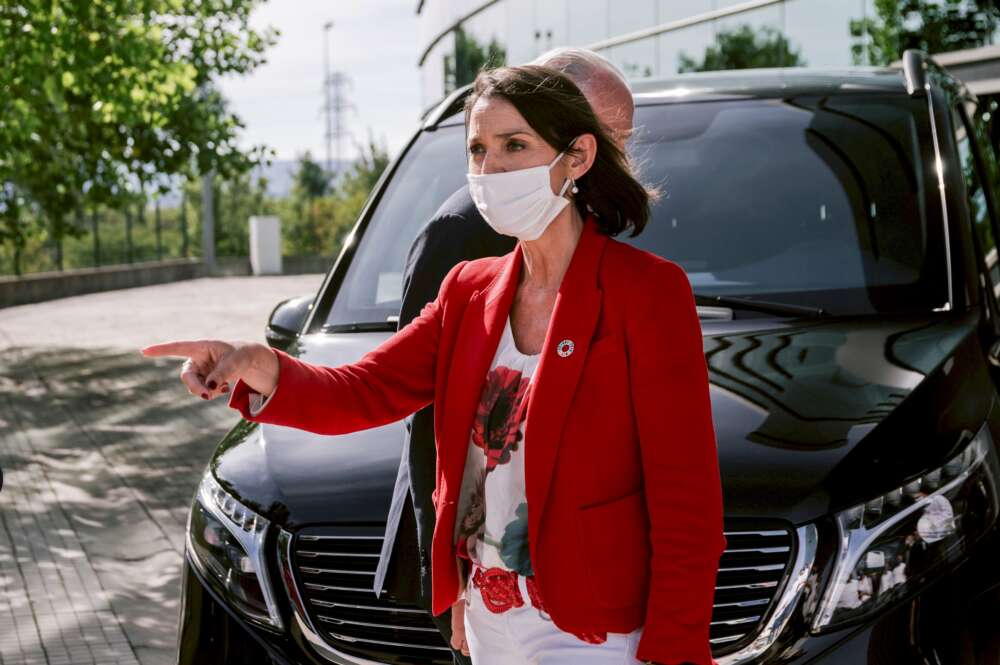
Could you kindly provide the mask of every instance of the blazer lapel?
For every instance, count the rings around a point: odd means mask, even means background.
[[[470,432],[485,378],[496,352],[516,292],[523,258],[521,246],[517,244],[514,250],[507,255],[497,276],[484,290],[473,293],[463,315],[453,350],[443,412],[449,419],[444,425],[442,447],[438,450],[440,466],[445,478],[440,479],[441,495],[457,501],[462,481]]]
[[[525,477],[529,522],[529,544],[538,542],[538,527],[548,494],[562,430],[600,313],[601,291],[597,285],[598,264],[608,237],[598,231],[596,221],[588,217],[570,263],[560,285],[528,399],[525,427]],[[441,496],[457,502],[464,473],[470,433],[485,378],[493,359],[515,296],[523,263],[522,249],[520,243],[507,255],[499,274],[485,289],[473,293],[463,315],[452,354],[443,412],[448,418],[442,425],[442,442],[438,452],[440,468],[439,491]],[[556,350],[565,339],[571,342],[574,350],[567,355],[560,355]]]
[[[528,509],[529,545],[539,542],[538,529],[547,499],[564,423],[578,383],[600,312],[602,291],[597,284],[598,265],[608,237],[599,231],[593,216],[588,216],[573,256],[559,288],[539,361],[529,394],[525,426],[525,481]],[[562,344],[564,354],[570,346],[565,341],[572,343],[572,352],[561,356],[558,350]]]

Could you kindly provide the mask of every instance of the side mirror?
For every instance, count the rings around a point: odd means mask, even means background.
[[[284,350],[297,338],[312,307],[313,294],[282,300],[272,311],[269,317],[265,332],[266,343],[271,347]]]

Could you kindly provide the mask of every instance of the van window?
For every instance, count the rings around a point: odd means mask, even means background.
[[[696,293],[753,297],[821,307],[838,315],[898,311],[929,311],[948,301],[943,227],[935,182],[926,101],[893,94],[870,93],[643,105],[636,108],[636,131],[628,148],[644,182],[660,186],[665,196],[653,207],[653,218],[643,233],[633,239],[623,233],[618,239],[675,261],[686,270]],[[422,134],[402,161],[378,205],[326,320],[327,326],[385,322],[399,313],[402,269],[410,243],[440,204],[465,183],[466,160],[463,128],[458,117],[450,125]]]

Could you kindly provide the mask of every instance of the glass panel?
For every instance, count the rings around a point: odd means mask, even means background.
[[[656,37],[617,46],[606,50],[602,54],[619,67],[628,79],[648,78],[656,75],[658,60],[656,52],[658,42]],[[641,0],[616,6],[610,17],[610,31],[613,36],[620,36],[634,31],[651,27],[659,23],[657,16],[657,3],[651,0]]]
[[[536,13],[537,3],[533,0],[505,0],[502,4],[505,10],[504,20],[506,25],[505,36],[507,47],[508,63],[515,64],[528,62],[540,54],[538,50],[535,35],[537,26]]]
[[[863,0],[851,0],[833,3],[823,0],[788,0],[784,5],[784,24],[786,33],[792,45],[799,49],[808,66],[815,67],[842,67],[851,65],[851,45],[856,42],[864,43],[851,37],[850,21],[863,18]]]
[[[943,304],[947,297],[942,230],[924,184],[931,164],[925,102],[900,95],[843,96],[681,104],[640,108],[635,158],[648,166],[644,180],[661,185],[667,197],[654,208],[654,219],[639,237],[622,239],[675,261],[685,268],[696,291],[707,294],[748,296],[821,307],[835,313],[910,310],[926,311]]]
[[[682,55],[701,62],[704,56],[706,45],[714,42],[714,31],[711,23],[705,23],[662,34],[657,36],[659,56],[659,76],[663,77],[675,75],[679,72]]]
[[[714,0],[659,0],[659,21],[664,23],[687,18],[699,14],[713,10],[715,6]]]
[[[465,184],[465,141],[464,124],[423,133],[394,175],[372,218],[341,286],[327,320],[328,324],[387,322],[390,316],[398,315],[402,291],[402,271],[409,248],[421,226],[426,223],[449,196]]]
[[[925,101],[898,95],[870,95],[679,103],[638,107],[636,136],[630,149],[637,162],[644,165],[641,180],[662,186],[664,198],[654,205],[652,221],[636,239],[624,234],[618,239],[673,260],[683,267],[699,294],[748,296],[824,308],[836,314],[931,310],[947,301],[942,222],[935,188],[924,185],[934,181]],[[464,127],[458,115],[454,124],[424,134],[405,157],[379,204],[340,289],[327,323],[383,322],[398,312],[401,286],[398,276],[413,238],[444,201],[465,183]]]
[[[984,145],[981,138],[977,136],[973,125],[973,135],[971,139],[967,126],[958,112],[954,108],[952,112],[955,132],[955,137],[965,182],[969,212],[980,251],[984,257],[994,297],[1000,297],[1000,264],[994,226],[991,220],[991,209],[995,200],[993,197],[1000,177],[992,150],[984,151],[983,147],[989,148],[988,143]],[[984,182],[989,184],[984,189]],[[975,148],[972,141],[976,141]]]
[[[444,60],[445,56],[454,53],[454,33],[449,33],[432,49],[420,70],[422,95],[422,108],[426,109],[440,102],[446,94],[445,85],[445,71]]]
[[[547,0],[543,2],[535,2],[536,22],[536,28],[533,37],[535,56],[539,55],[555,47],[569,44],[569,27],[570,13],[578,11],[575,6],[569,6],[566,0]]]
[[[609,0],[573,0],[572,11],[568,13],[569,21],[569,35],[568,42],[575,45],[585,46],[610,36],[609,19]]]

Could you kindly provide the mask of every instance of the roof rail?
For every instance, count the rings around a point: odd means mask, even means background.
[[[464,99],[473,87],[471,83],[458,88],[451,93],[436,106],[431,109],[426,115],[422,127],[425,130],[433,130],[445,118],[451,115],[459,110],[464,102]]]
[[[926,84],[925,67],[925,61],[929,58],[922,50],[910,48],[904,51],[902,58],[902,69],[908,95],[912,97],[920,95],[924,93]]]

